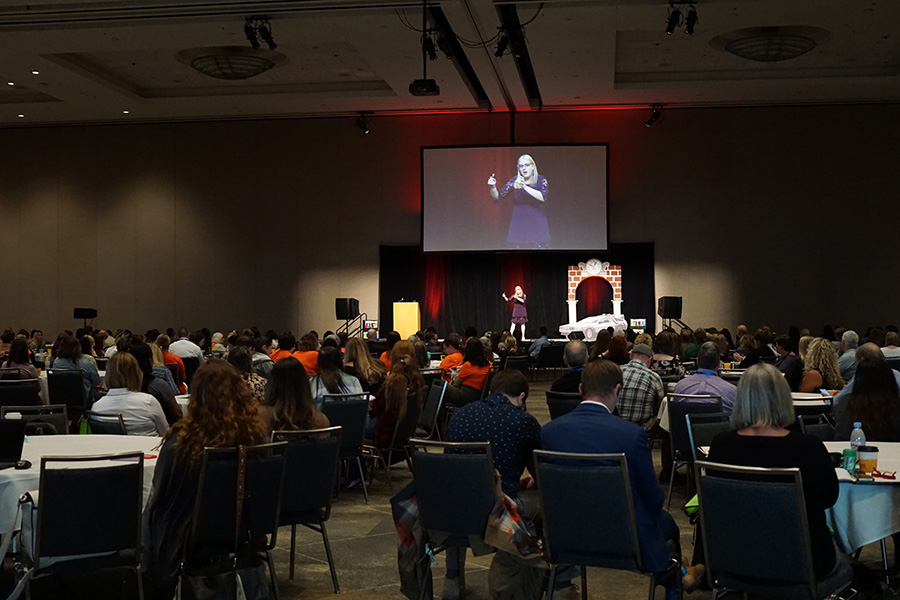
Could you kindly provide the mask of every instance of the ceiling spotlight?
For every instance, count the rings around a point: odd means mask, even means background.
[[[676,8],[672,5],[669,15],[667,25],[665,31],[667,34],[671,35],[679,24],[681,20],[681,12]]]
[[[39,71],[37,70],[33,70],[30,72],[34,75],[39,75]]]
[[[128,110],[122,110],[123,114],[128,114],[131,112]]]
[[[696,10],[693,6],[691,6],[687,15],[685,23],[685,34],[689,35],[693,35],[695,28],[695,26],[698,22],[698,18]]]
[[[497,46],[495,53],[495,57],[500,58],[505,54],[508,48],[509,42],[509,38],[504,31],[500,36],[498,41]]]
[[[260,44],[256,33],[256,29],[253,23],[253,19],[251,17],[245,21],[244,27],[244,31],[245,35],[251,46],[256,49],[260,48]]]
[[[257,31],[259,36],[267,45],[270,50],[275,50],[277,47],[277,45],[274,41],[271,34],[271,27],[267,21],[261,24],[260,24]]]
[[[370,131],[367,114],[364,112],[360,112],[359,116],[356,120],[356,125],[363,133],[367,135]]]
[[[661,119],[661,113],[662,105],[656,104],[651,105],[652,112],[650,118],[645,122],[645,126],[649,128]]]
[[[15,84],[14,82],[10,81],[6,83],[8,84],[6,85],[10,86],[14,86]]]
[[[17,114],[18,118],[23,118],[26,116],[23,114]]]
[[[452,49],[443,36],[437,36],[437,46],[445,56],[448,60],[453,58],[453,53]]]

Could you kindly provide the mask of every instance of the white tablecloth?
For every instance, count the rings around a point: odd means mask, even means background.
[[[818,393],[804,393],[794,392],[792,394],[793,404],[795,408],[803,408],[805,409],[823,407],[830,405],[831,397],[824,397]],[[658,413],[658,417],[660,421],[660,427],[666,431],[670,431],[669,417],[667,408],[668,402],[668,397],[665,397],[661,402]]]
[[[157,437],[106,435],[47,435],[28,437],[23,448],[22,459],[32,462],[32,467],[25,470],[17,470],[10,468],[0,470],[0,533],[6,535],[18,529],[18,499],[23,493],[39,489],[41,457],[46,456],[70,456],[111,454],[132,451],[141,451],[145,452],[144,469],[144,502],[149,498],[156,461],[157,447],[161,442],[161,438]]]
[[[840,493],[836,504],[826,512],[841,547],[849,553],[867,544],[876,542],[900,530],[900,480],[893,481],[880,479],[862,480],[853,484],[853,479],[844,469],[837,469],[840,485]],[[879,449],[878,467],[880,471],[900,471],[900,443],[873,442]],[[824,443],[830,452],[839,452],[850,446],[848,441]]]
[[[49,404],[49,389],[46,369],[42,370],[38,378],[40,386],[40,396],[42,403],[46,405]],[[99,373],[102,386],[106,387],[106,371],[100,371]]]

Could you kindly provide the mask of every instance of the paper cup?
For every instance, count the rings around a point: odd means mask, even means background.
[[[863,446],[858,448],[858,460],[859,476],[865,478],[871,478],[873,470],[877,469],[878,448],[874,446]]]

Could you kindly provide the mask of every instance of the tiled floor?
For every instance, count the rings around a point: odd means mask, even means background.
[[[361,487],[345,491],[334,501],[331,519],[327,525],[337,568],[342,598],[374,600],[404,598],[400,592],[397,565],[397,537],[391,516],[389,501],[391,493],[383,474],[377,474],[370,492],[370,504],[365,504]],[[323,545],[319,534],[300,526],[298,532],[296,573],[294,579],[288,579],[290,528],[283,528],[279,533],[275,555],[277,576],[282,600],[331,599],[334,595]],[[639,574],[591,568],[588,573],[589,598],[637,600],[647,598],[648,578]],[[474,558],[470,554],[467,564],[467,581],[470,592],[468,600],[486,600],[490,597],[487,584],[487,571],[493,556]],[[687,556],[692,553],[692,528],[678,508],[686,501],[684,486],[676,486],[672,503],[673,513],[682,533],[682,546]],[[528,409],[542,424],[549,420],[543,393],[550,385],[546,382],[535,382],[532,388]],[[393,488],[398,491],[412,479],[405,465],[399,464],[392,469]],[[439,555],[434,568],[436,598],[443,588],[444,559]],[[863,552],[863,560],[875,569],[881,556],[876,544]],[[686,598],[693,600],[707,600],[712,594],[698,590]],[[876,598],[896,597],[892,590],[869,596]],[[57,592],[46,597],[65,598],[76,596]],[[655,460],[659,461],[659,450],[657,446],[654,450]],[[664,597],[662,588],[657,589],[657,598]],[[82,597],[95,598],[99,596],[89,594]]]

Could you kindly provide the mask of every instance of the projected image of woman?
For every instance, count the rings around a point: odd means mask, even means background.
[[[521,287],[516,285],[514,294],[511,298],[505,293],[501,294],[505,302],[513,302],[510,332],[514,336],[517,323],[521,326],[521,338],[525,339],[525,325],[528,321],[527,311],[525,303],[527,297]]]
[[[519,157],[517,164],[517,174],[498,190],[496,177],[493,173],[487,182],[490,187],[490,192],[495,204],[512,192],[513,208],[507,239],[509,246],[515,248],[544,248],[550,245],[550,234],[545,209],[549,188],[546,178],[538,174],[538,170],[533,158],[526,154]]]

